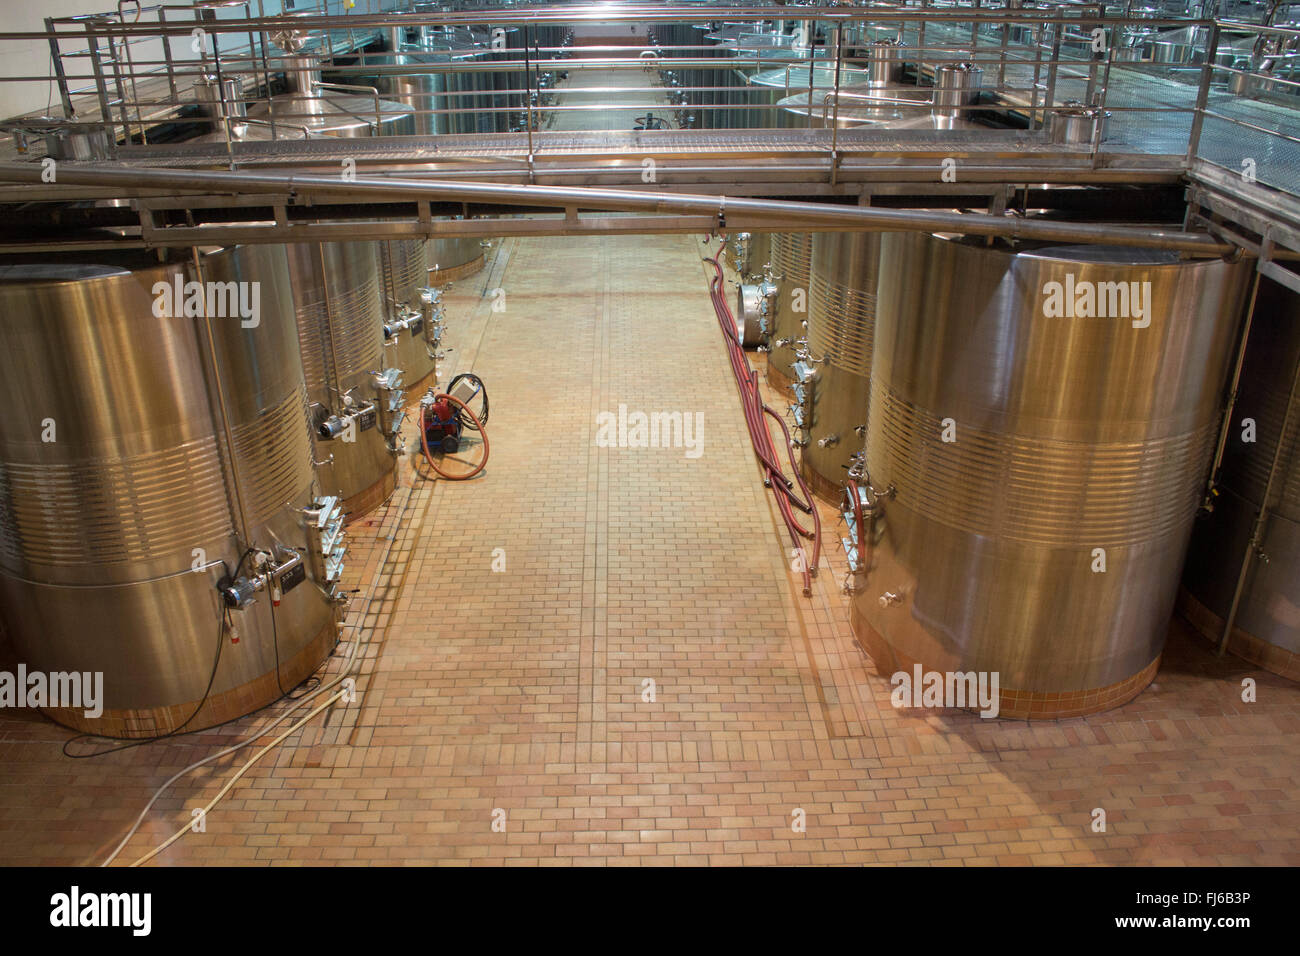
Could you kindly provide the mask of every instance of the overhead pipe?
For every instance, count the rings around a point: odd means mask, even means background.
[[[1167,249],[1210,256],[1235,254],[1237,247],[1207,235],[1174,230],[1021,219],[1011,216],[954,213],[938,210],[906,210],[760,199],[578,187],[470,183],[383,178],[347,180],[327,176],[65,164],[59,167],[57,185],[176,189],[185,192],[285,193],[414,200],[533,206],[632,212],[673,213],[714,216],[724,228],[726,215],[780,220],[796,224],[799,231],[818,231],[818,225],[867,231],[947,232],[1018,239]],[[0,163],[0,182],[41,183],[42,167],[32,163]]]

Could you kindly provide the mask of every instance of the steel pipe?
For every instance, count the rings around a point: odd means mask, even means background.
[[[397,179],[360,179],[344,181],[337,177],[86,165],[59,168],[59,185],[119,186],[178,189],[184,192],[226,190],[244,194],[285,193],[301,198],[303,194],[411,200],[431,200],[631,212],[694,214],[715,217],[724,231],[726,215],[760,222],[770,217],[796,223],[812,232],[819,226],[880,231],[920,231],[1164,249],[1209,255],[1231,255],[1237,247],[1207,235],[1162,229],[1018,219],[1011,217],[926,210],[905,210],[699,195],[573,187],[485,184]],[[35,164],[0,163],[0,181],[40,183],[43,168]]]

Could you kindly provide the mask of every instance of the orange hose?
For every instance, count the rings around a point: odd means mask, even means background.
[[[425,413],[422,409],[420,419],[420,434],[422,448],[426,459],[432,469],[440,476],[449,480],[464,480],[474,477],[483,469],[487,462],[490,451],[489,443],[483,426],[465,403],[450,395],[443,393],[437,393],[434,400],[445,398],[456,404],[473,423],[484,444],[484,455],[482,461],[470,472],[458,475],[443,471],[435,462],[429,448],[427,440],[427,433],[425,429]]]

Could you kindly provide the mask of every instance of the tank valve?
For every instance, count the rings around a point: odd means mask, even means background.
[[[818,447],[824,448],[832,446],[839,442],[839,436],[835,434],[832,434],[817,440]]]
[[[885,591],[879,598],[878,603],[883,608],[899,605],[902,601],[902,596],[894,592]]]

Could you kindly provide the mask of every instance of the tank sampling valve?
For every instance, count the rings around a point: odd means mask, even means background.
[[[836,434],[832,434],[819,439],[817,442],[818,447],[823,448],[831,447],[839,442],[839,436]]]
[[[418,334],[419,330],[423,323],[424,315],[421,311],[413,309],[403,303],[396,306],[395,317],[391,317],[384,325],[385,344],[396,344],[402,331],[411,330],[413,334]]]
[[[897,605],[902,603],[903,597],[899,594],[894,592],[886,591],[878,599],[878,603],[882,608],[886,608]]]
[[[352,408],[341,415],[336,414],[328,416],[318,427],[317,432],[319,438],[323,440],[332,440],[340,437],[352,427],[357,431],[365,431],[374,426],[377,420],[377,412],[373,402],[365,402]]]

